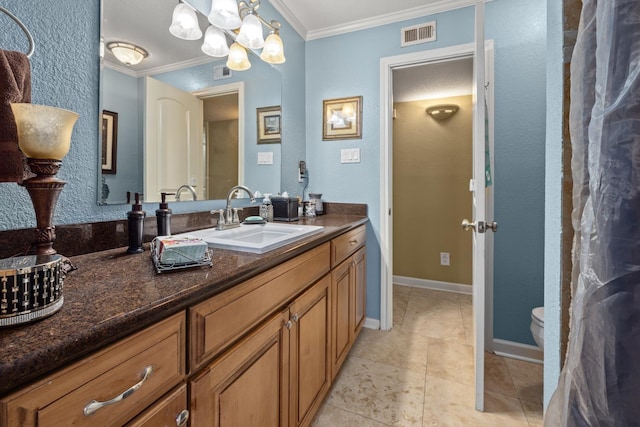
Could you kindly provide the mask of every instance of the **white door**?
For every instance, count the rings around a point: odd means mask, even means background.
[[[202,159],[203,108],[202,101],[196,97],[150,77],[145,77],[145,131],[144,198],[145,202],[160,201],[160,193],[174,193],[182,185],[194,186],[198,199],[203,199],[205,183],[204,165]],[[183,196],[188,197],[189,192],[183,192]]]

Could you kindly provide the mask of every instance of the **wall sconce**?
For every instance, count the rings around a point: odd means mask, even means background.
[[[36,176],[23,181],[22,185],[27,189],[33,204],[36,216],[37,225],[35,242],[37,255],[52,255],[57,253],[52,247],[56,237],[53,221],[55,207],[60,193],[66,183],[55,177],[61,165],[61,161],[69,151],[73,127],[79,116],[75,112],[53,107],[28,103],[10,103],[15,119],[18,137],[18,145],[26,157],[29,167]]]
[[[443,120],[448,118],[452,116],[459,110],[459,106],[454,104],[440,104],[442,105],[437,105],[426,108],[426,112],[433,118],[439,120]]]
[[[142,60],[148,56],[148,52],[144,49],[138,46],[129,43],[123,42],[112,42],[107,45],[108,49],[112,51],[112,52],[119,61],[127,65],[127,66],[139,64]]]
[[[205,54],[215,57],[224,57],[228,56],[227,67],[232,70],[239,71],[248,70],[251,66],[247,54],[246,49],[258,50],[263,49],[259,57],[264,61],[271,64],[281,64],[285,62],[283,43],[279,35],[281,24],[277,20],[266,21],[256,12],[260,5],[260,0],[241,1],[237,4],[235,0],[212,0],[211,11],[207,17],[210,25],[205,33],[204,42],[201,49]],[[200,38],[202,33],[198,25],[197,16],[198,11],[185,2],[180,2],[174,10],[170,32],[176,37],[187,40],[196,40]],[[266,41],[263,36],[263,25],[270,31]],[[227,41],[227,35],[231,40],[231,46]]]

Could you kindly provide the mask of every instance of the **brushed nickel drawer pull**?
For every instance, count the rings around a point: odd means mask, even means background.
[[[153,372],[153,365],[147,365],[141,374],[141,380],[137,383],[117,396],[109,400],[101,402],[99,401],[93,400],[86,405],[84,409],[84,416],[90,416],[98,410],[102,408],[116,403],[123,400],[131,395],[142,386],[144,382],[148,379]]]
[[[349,242],[351,246],[353,246],[357,244],[358,242],[358,241],[354,239],[355,240],[352,240]]]
[[[176,426],[179,427],[185,426],[189,418],[189,411],[185,409],[181,412],[180,412],[176,418]]]

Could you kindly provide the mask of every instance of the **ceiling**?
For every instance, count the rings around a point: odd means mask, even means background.
[[[142,63],[128,68],[119,63],[111,53],[105,48],[105,63],[110,67],[134,76],[153,74],[194,65],[216,62],[216,59],[203,54],[200,49],[201,42],[181,40],[169,34],[168,29],[177,0],[104,0],[102,33],[105,44],[114,41],[131,42],[148,50],[150,54]],[[309,40],[377,26],[474,4],[474,0],[311,0],[268,0],[304,39]],[[447,68],[447,73],[431,70],[429,79],[425,80],[419,69],[403,71],[401,78],[393,79],[406,90],[413,91],[419,87],[422,92],[429,91],[429,87],[440,88],[454,85],[462,80],[470,87],[471,78],[468,73],[469,67],[460,64]],[[208,24],[206,17],[200,16],[200,27],[204,31]],[[405,98],[397,87],[398,96]]]

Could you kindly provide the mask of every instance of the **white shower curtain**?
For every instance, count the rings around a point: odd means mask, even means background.
[[[577,40],[571,63],[571,94],[570,127],[573,156],[572,169],[574,183],[572,220],[575,233],[573,253],[572,294],[569,343],[566,361],[558,385],[545,414],[545,426],[640,426],[640,0],[584,0]]]

